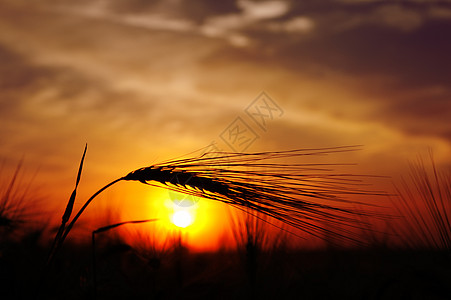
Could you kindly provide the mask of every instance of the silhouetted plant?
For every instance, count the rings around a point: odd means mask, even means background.
[[[141,220],[127,221],[113,224],[101,227],[96,229],[97,230],[92,231],[92,263],[93,279],[94,297],[96,297],[97,291],[97,284],[96,255],[96,234],[102,233],[121,226],[129,224],[140,224],[144,223],[153,222],[157,220],[158,219],[148,219],[144,220]]]
[[[231,214],[232,231],[240,259],[245,268],[250,288],[249,293],[251,298],[256,298],[258,275],[262,270],[263,261],[262,256],[268,257],[273,254],[280,255],[279,251],[285,246],[287,230],[277,224],[272,224],[277,220],[269,220],[268,216],[259,212],[247,211],[245,212],[239,212],[235,215]]]
[[[451,174],[450,170],[442,171],[437,170],[432,154],[429,155],[429,164],[425,163],[424,158],[419,158],[417,162],[410,165],[410,175],[409,180],[402,179],[400,184],[395,186],[398,196],[392,199],[392,202],[396,208],[402,219],[398,222],[397,229],[398,236],[406,246],[417,249],[419,248],[440,249],[450,251],[451,247]]]
[[[0,232],[4,237],[9,236],[17,230],[22,225],[31,221],[32,212],[36,207],[36,195],[30,195],[30,190],[33,179],[31,179],[25,183],[21,182],[22,159],[18,164],[8,184],[0,187]]]
[[[120,181],[136,181],[153,186],[164,187],[174,191],[222,202],[242,210],[249,209],[276,219],[312,235],[321,237],[324,231],[329,232],[338,238],[358,242],[358,238],[351,229],[355,226],[355,215],[363,213],[337,204],[353,204],[357,202],[344,199],[344,195],[373,195],[377,193],[360,189],[362,175],[344,174],[335,174],[331,168],[341,164],[284,163],[274,162],[281,159],[346,152],[358,150],[355,146],[252,153],[230,153],[222,152],[212,157],[205,156],[169,161],[160,164],[138,169],[107,184],[89,198],[66,227],[63,219],[64,232],[55,238],[55,249],[49,257],[49,262],[53,259],[54,253],[61,245],[78,219],[90,203],[103,191]],[[84,155],[79,170],[80,174]],[[68,208],[72,204],[70,198]]]
[[[51,260],[56,250],[60,245],[58,244],[62,242],[62,236],[64,232],[66,224],[69,220],[72,213],[73,208],[75,201],[77,189],[80,181],[84,161],[87,149],[87,145],[86,143],[84,150],[81,161],[79,167],[75,185],[75,187],[70,197],[63,215],[61,224],[57,232],[53,243],[50,250],[48,261]]]

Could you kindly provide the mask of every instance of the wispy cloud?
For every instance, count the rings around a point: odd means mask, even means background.
[[[288,12],[290,5],[288,1],[261,1],[241,0],[237,0],[238,7],[242,8],[242,14],[248,18],[258,20],[270,19],[280,17],[284,15]]]
[[[447,6],[416,2],[412,4],[389,4],[377,1],[348,2],[344,1],[226,1],[215,4],[211,1],[136,1],[59,2],[58,7],[47,1],[36,3],[33,10],[24,2],[1,2],[4,17],[0,19],[0,69],[5,76],[0,79],[1,157],[10,158],[28,151],[45,163],[68,166],[64,156],[71,152],[75,157],[86,141],[94,141],[96,146],[108,149],[108,155],[120,163],[123,151],[133,151],[132,161],[141,162],[149,158],[149,148],[154,152],[184,153],[208,144],[263,90],[268,91],[286,111],[284,118],[273,123],[278,135],[266,143],[280,148],[331,143],[368,143],[370,149],[395,148],[402,143],[419,145],[425,142],[440,146],[442,153],[448,151],[451,138],[449,99],[451,95],[449,86],[451,42],[446,34],[451,30],[451,15]],[[262,137],[260,146],[266,145]]]

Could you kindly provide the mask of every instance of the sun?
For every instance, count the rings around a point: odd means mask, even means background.
[[[171,219],[174,225],[175,225],[178,227],[185,228],[193,223],[193,217],[190,213],[190,212],[184,210],[180,210],[178,211],[177,211],[173,214]]]

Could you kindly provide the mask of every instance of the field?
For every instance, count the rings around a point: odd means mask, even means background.
[[[1,261],[2,299],[29,299],[37,296],[42,299],[208,299],[318,299],[450,299],[451,266],[449,252],[439,251],[418,251],[379,249],[345,250],[334,249],[311,251],[284,251],[280,249],[271,253],[259,253],[255,260],[245,253],[230,251],[220,251],[213,253],[189,253],[186,249],[175,247],[163,253],[147,253],[114,240],[97,250],[96,279],[96,292],[93,285],[91,245],[67,245],[50,269],[45,272],[44,264],[48,249],[36,246],[36,235],[31,234],[22,241],[3,245]]]
[[[156,245],[155,237],[146,237],[146,232],[141,232],[141,238],[129,243],[114,229],[120,226],[127,227],[131,222],[119,223],[100,228],[92,233],[92,241],[77,242],[69,240],[57,250],[49,262],[49,254],[52,238],[58,230],[44,223],[31,225],[21,220],[26,217],[26,196],[14,186],[21,166],[3,193],[0,259],[2,299],[123,299],[127,298],[142,299],[290,299],[294,298],[307,299],[449,299],[451,295],[451,258],[449,250],[449,178],[435,169],[431,160],[433,173],[429,173],[425,164],[413,165],[411,182],[404,181],[392,201],[402,218],[391,224],[397,227],[391,232],[381,232],[372,228],[361,229],[359,246],[351,247],[337,244],[330,232],[323,237],[322,246],[312,249],[304,248],[297,237],[282,229],[274,230],[266,221],[264,215],[251,216],[244,214],[234,220],[232,228],[235,238],[235,246],[225,245],[214,252],[194,252],[185,246],[180,232],[175,231],[172,235],[158,238],[167,240],[164,244]],[[414,197],[413,190],[422,197]]]

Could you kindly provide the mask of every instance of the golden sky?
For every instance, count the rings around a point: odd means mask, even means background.
[[[342,160],[358,163],[356,173],[400,176],[408,161],[429,148],[433,150],[437,164],[450,166],[451,149],[451,38],[451,1],[359,1],[341,0],[307,1],[250,1],[163,0],[26,1],[0,0],[0,160],[4,161],[4,171],[12,170],[23,156],[25,169],[31,173],[39,169],[35,180],[49,208],[62,211],[73,186],[80,157],[86,141],[88,149],[80,191],[80,199],[93,193],[96,188],[134,169],[186,154],[215,142],[220,149],[231,152],[231,140],[228,144],[224,134],[236,121],[246,124],[256,139],[246,146],[234,145],[237,151],[258,151],[362,144],[365,150]],[[132,185],[112,191],[108,197],[124,206],[124,200],[139,208],[128,212],[127,218],[143,218],[142,206],[129,199],[145,195],[143,188]],[[273,109],[262,128],[247,112],[254,110],[263,96]],[[147,192],[150,199],[161,192]]]

